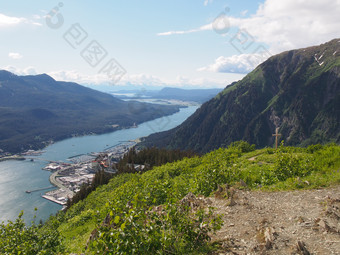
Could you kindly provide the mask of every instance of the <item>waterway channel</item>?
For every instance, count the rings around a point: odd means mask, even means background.
[[[143,123],[135,128],[121,130],[106,134],[70,138],[53,144],[45,148],[42,154],[35,157],[34,161],[27,160],[23,161],[6,161],[0,162],[0,221],[15,220],[19,214],[21,210],[24,210],[24,218],[27,223],[31,222],[36,213],[36,221],[42,220],[45,221],[51,214],[55,214],[62,207],[41,197],[45,192],[52,189],[44,189],[51,186],[49,179],[51,173],[41,169],[47,164],[46,159],[53,161],[61,161],[65,162],[69,158],[76,155],[102,151],[125,141],[132,140],[149,135],[153,133],[168,130],[179,125],[191,115],[199,106],[190,106],[187,108],[182,108],[178,113]],[[38,190],[37,192],[26,193],[27,190]],[[34,208],[38,209],[35,213]]]

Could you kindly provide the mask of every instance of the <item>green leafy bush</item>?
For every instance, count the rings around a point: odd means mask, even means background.
[[[255,150],[255,146],[254,144],[250,145],[248,142],[244,141],[237,141],[232,143],[227,147],[230,148],[234,148],[241,149],[239,150],[243,153],[250,152]]]
[[[61,239],[59,233],[56,229],[56,226],[46,229],[39,225],[32,224],[32,226],[27,226],[22,218],[24,212],[21,212],[18,217],[14,222],[10,221],[6,224],[0,222],[0,254],[25,254],[29,255],[46,254],[57,254],[63,250],[63,246],[61,244]]]
[[[307,147],[306,151],[309,153],[313,153],[318,151],[322,149],[324,147],[320,144],[315,144],[317,145],[311,145]]]
[[[304,156],[304,157],[297,155],[296,155],[289,153],[283,153],[279,152],[277,156],[277,160],[275,165],[274,172],[275,175],[279,181],[284,181],[292,177],[304,177],[308,175],[313,171],[315,167],[313,163],[308,156]]]
[[[136,195],[131,203],[126,206],[114,206],[110,211],[110,220],[108,224],[99,226],[97,238],[90,243],[89,249],[94,254],[187,254],[207,248],[208,241],[210,240],[208,233],[220,229],[222,222],[220,217],[213,216],[212,207],[207,213],[203,210],[192,211],[187,205],[180,203],[170,203],[163,206],[153,207],[148,206],[147,200],[143,199],[140,195]]]
[[[217,188],[226,184],[240,186],[241,178],[247,185],[248,189],[282,190],[323,187],[340,183],[340,146],[333,144],[322,146],[318,146],[306,148],[286,147],[281,146],[278,150],[265,149],[248,152],[243,152],[236,145],[226,149],[219,149],[200,157],[186,158],[182,160],[156,167],[142,174],[125,173],[116,176],[106,185],[100,186],[85,199],[74,205],[68,210],[53,217],[41,228],[37,227],[30,242],[30,247],[39,246],[44,235],[51,236],[45,240],[55,251],[62,250],[59,236],[54,239],[50,233],[58,230],[62,235],[66,253],[79,253],[88,252],[104,254],[206,254],[211,247],[209,243],[209,234],[213,233],[220,224],[219,218],[213,216],[212,211],[207,208],[204,212],[199,210],[193,211],[183,205],[179,202],[190,192],[196,195],[212,195]],[[2,235],[1,244],[7,244],[0,247],[11,247],[14,254],[17,243],[13,243],[13,237],[22,232],[15,230],[13,235],[8,234]],[[14,223],[1,224],[1,234],[7,228],[12,229]],[[89,250],[84,250],[91,235]],[[28,227],[16,227],[16,229],[27,231]],[[109,223],[103,223],[108,214],[110,218]],[[97,233],[91,236],[95,228]],[[36,248],[37,255],[41,251]],[[6,250],[0,250],[4,255]],[[26,247],[25,242],[21,244]]]

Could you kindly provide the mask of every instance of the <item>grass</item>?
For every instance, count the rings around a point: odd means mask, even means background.
[[[200,157],[186,158],[182,160],[160,166],[142,174],[122,174],[115,177],[106,185],[100,186],[85,199],[72,206],[67,212],[62,212],[52,217],[43,228],[59,232],[62,238],[62,245],[68,253],[84,253],[93,254],[98,252],[105,255],[109,251],[114,254],[139,254],[151,249],[156,254],[198,254],[215,249],[213,244],[209,243],[206,233],[218,229],[222,223],[207,212],[193,213],[180,205],[179,201],[190,192],[196,195],[212,196],[218,187],[228,184],[239,188],[241,179],[246,183],[248,189],[270,191],[306,189],[325,187],[340,184],[340,146],[335,144],[327,145],[314,145],[307,148],[289,147],[280,147],[277,151],[271,148],[255,150],[248,144],[241,142],[233,145],[226,149],[221,148]],[[98,229],[100,234],[90,243],[90,250],[84,250],[91,234],[94,229]],[[111,217],[110,225],[103,225],[104,217]],[[203,240],[193,247],[192,240]],[[140,240],[138,244],[132,240]]]
[[[148,206],[156,206],[169,203],[173,203],[181,199],[189,192],[209,196],[216,190],[217,186],[227,183],[231,185],[238,185],[240,178],[246,183],[249,189],[269,191],[308,189],[327,187],[331,185],[340,184],[340,158],[336,155],[340,155],[340,146],[336,145],[319,146],[305,148],[291,147],[281,147],[277,150],[268,148],[246,152],[236,146],[228,149],[219,149],[203,156],[187,159],[157,167],[141,175],[137,174],[120,175],[115,178],[107,185],[100,187],[86,199],[73,207],[64,215],[59,230],[65,239],[65,246],[72,252],[84,252],[83,248],[86,243],[91,232],[113,208],[119,207],[116,202],[124,204],[132,199],[134,195],[138,194],[145,199]],[[80,219],[84,219],[83,224]]]

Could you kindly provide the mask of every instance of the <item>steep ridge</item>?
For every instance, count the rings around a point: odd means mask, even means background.
[[[282,139],[289,145],[306,145],[315,143],[340,142],[340,39],[335,39],[322,45],[284,52],[270,58],[260,65],[243,79],[228,86],[214,98],[207,102],[180,126],[169,131],[151,135],[143,143],[148,146],[153,146],[186,149],[190,149],[200,152],[206,152],[229,144],[234,141],[245,140],[255,144],[259,147],[272,146],[274,141],[273,134],[278,126]]]

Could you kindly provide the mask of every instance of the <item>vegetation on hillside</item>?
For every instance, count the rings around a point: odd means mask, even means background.
[[[152,169],[152,167],[161,165],[179,160],[185,157],[192,157],[197,154],[190,151],[170,150],[163,149],[159,149],[154,147],[150,148],[144,148],[137,152],[135,147],[132,147],[123,157],[117,164],[113,164],[111,170],[115,170],[118,172],[115,174],[109,173],[102,169],[96,172],[94,178],[91,183],[84,184],[76,194],[72,198],[67,201],[67,209],[71,206],[86,198],[92,191],[96,190],[96,188],[109,182],[109,180],[117,174],[130,173],[141,173]],[[143,165],[143,169],[136,170],[134,166],[136,164]]]
[[[282,190],[324,187],[334,184],[340,184],[340,146],[334,144],[324,145],[313,145],[306,148],[288,147],[281,146],[277,151],[271,148],[257,150],[245,142],[237,142],[225,149],[221,148],[200,157],[186,158],[176,162],[163,165],[141,174],[133,173],[120,174],[111,179],[107,185],[100,186],[85,199],[72,206],[67,212],[60,212],[57,216],[53,216],[39,231],[46,231],[52,229],[60,233],[60,243],[59,248],[67,253],[74,252],[92,254],[145,254],[145,251],[150,251],[154,254],[205,254],[214,249],[214,245],[209,242],[209,236],[221,226],[220,217],[213,213],[213,208],[205,210],[192,210],[180,201],[190,192],[196,195],[211,196],[219,185],[233,185],[241,189],[240,180],[247,184],[247,189]],[[0,252],[6,254],[10,254],[2,244],[7,243],[9,235],[1,235]],[[14,236],[20,234],[19,230],[13,229]],[[5,225],[1,225],[0,233],[4,233]]]
[[[31,226],[26,226],[22,217],[24,212],[21,212],[18,217],[14,222],[10,221],[6,224],[2,222],[0,225],[0,254],[19,254],[35,255],[50,254],[61,254],[64,250],[59,233],[55,228],[59,225],[54,225],[52,220],[49,222],[48,227],[42,228],[41,224],[37,225],[33,221]]]
[[[124,155],[122,159],[115,166],[119,174],[120,173],[130,173],[139,172],[132,166],[135,164],[143,165],[144,167],[142,173],[151,169],[155,166],[159,166],[176,161],[180,160],[185,157],[189,158],[194,156],[198,154],[191,151],[172,150],[168,150],[163,148],[161,149],[154,147],[148,148],[144,148],[139,151],[138,152],[134,146],[128,153]]]
[[[150,135],[143,143],[147,146],[152,146],[183,149],[190,149],[200,153],[206,153],[215,149],[228,146],[232,141],[243,140],[256,144],[258,148],[270,146],[274,140],[272,136],[277,126],[287,146],[307,146],[311,144],[335,142],[340,143],[340,85],[340,44],[338,38],[319,46],[289,51],[273,56],[258,66],[250,73],[241,80],[228,86],[214,98],[204,104],[182,124],[171,130]]]
[[[94,177],[91,183],[85,183],[81,186],[79,191],[71,198],[67,199],[66,209],[68,209],[73,205],[86,198],[92,191],[96,190],[96,188],[102,185],[107,184],[114,175],[111,173],[105,172],[104,170],[100,170],[96,172]]]

